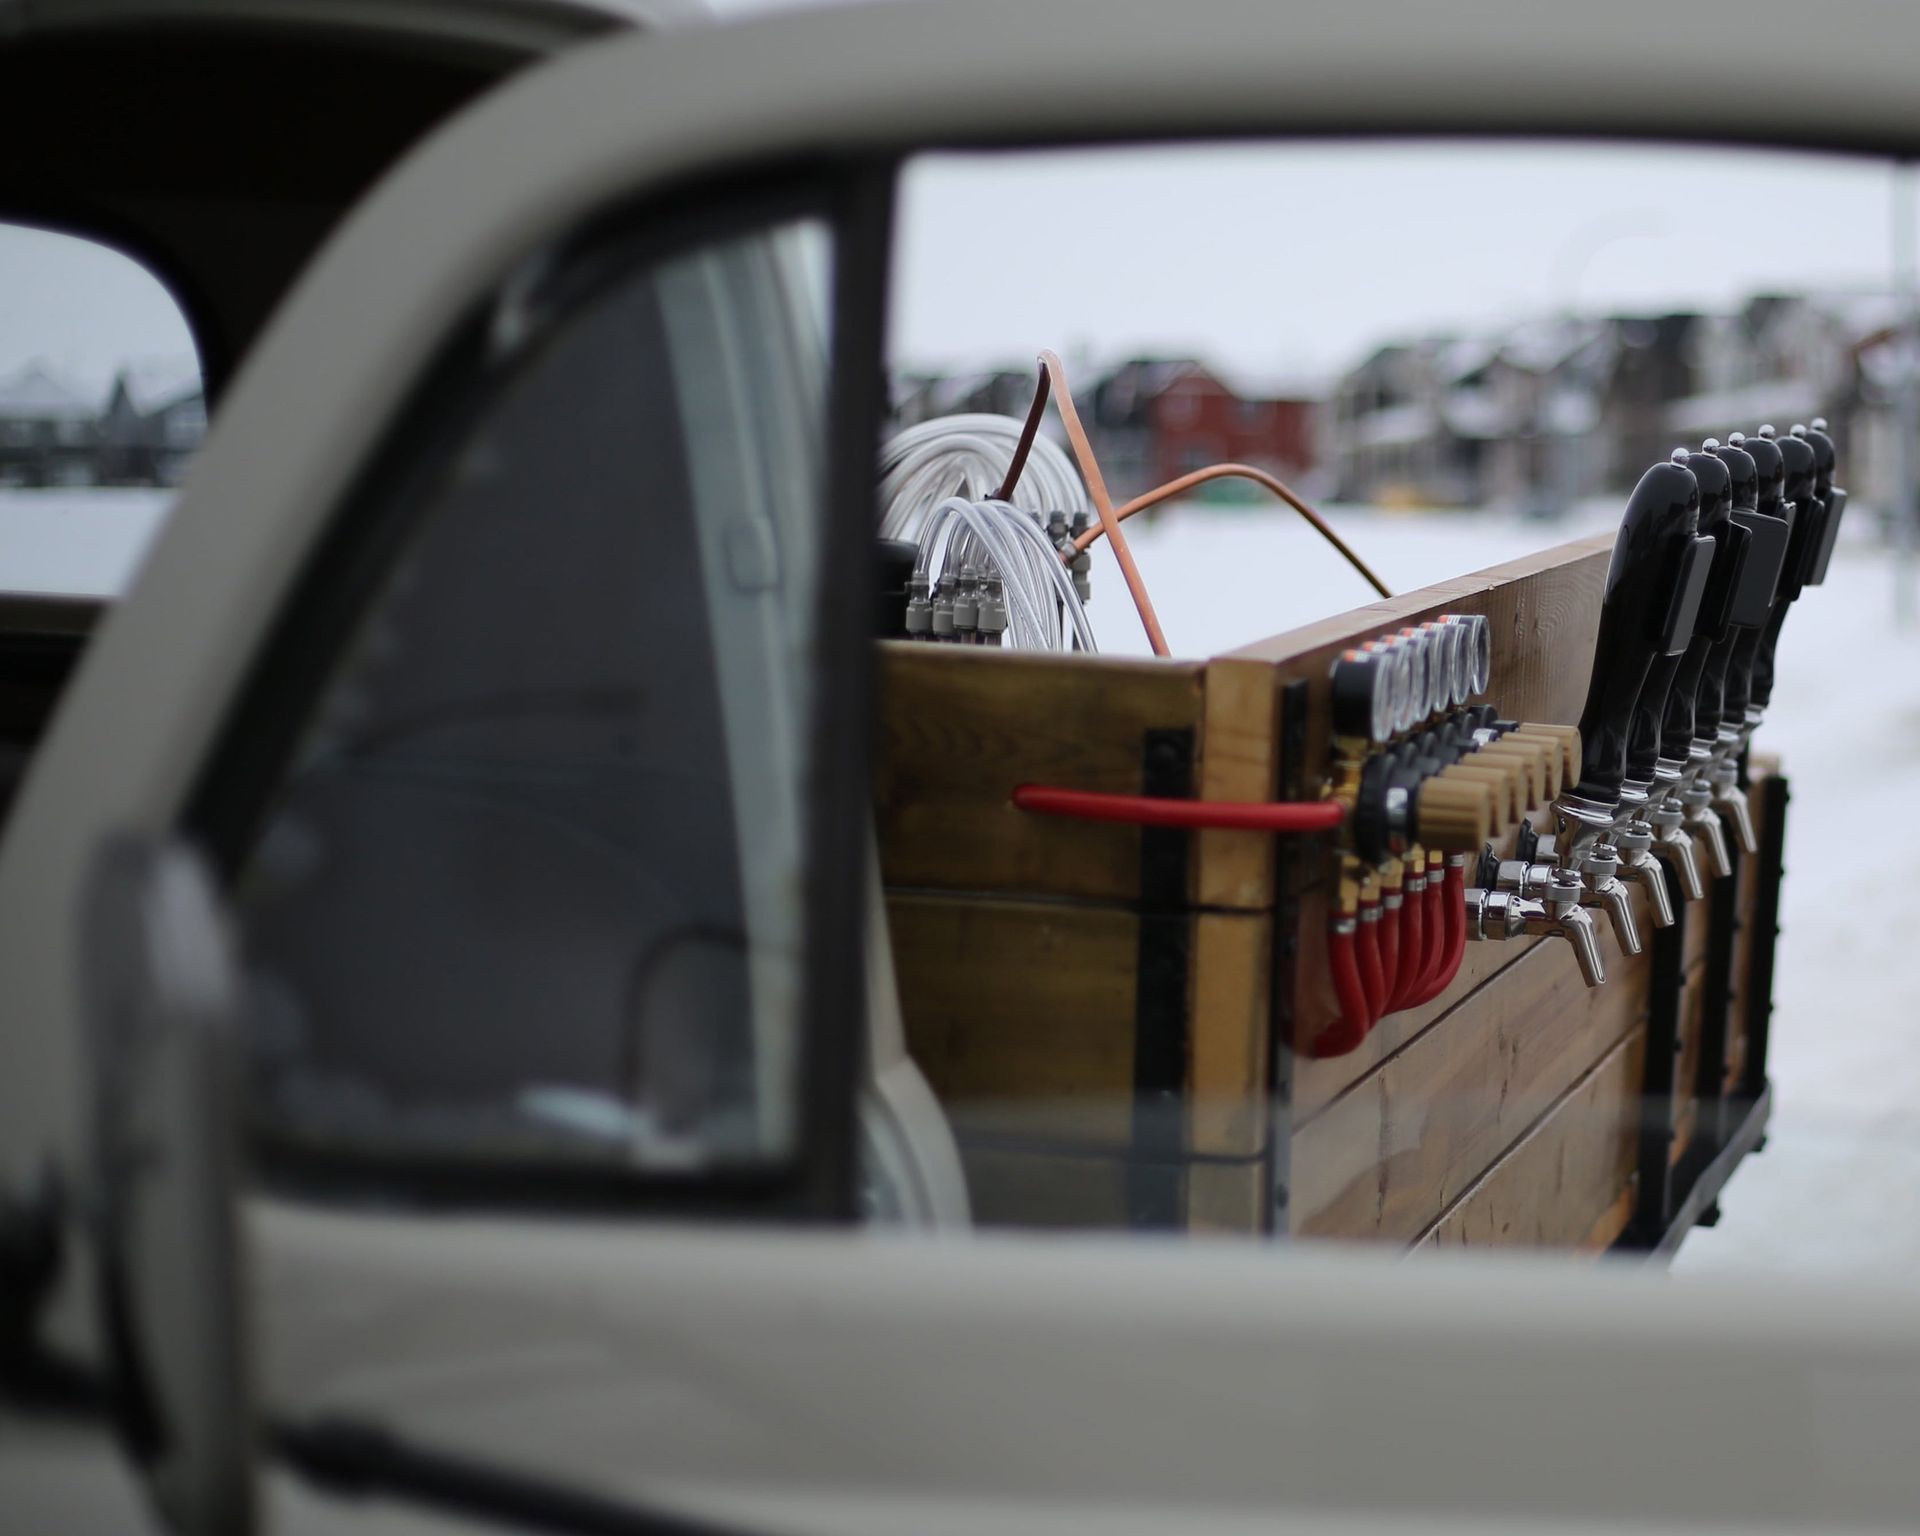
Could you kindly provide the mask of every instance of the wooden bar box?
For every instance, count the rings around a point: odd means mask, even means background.
[[[1332,840],[1211,831],[1196,834],[1027,815],[1008,798],[1019,783],[1226,801],[1316,797],[1328,775],[1327,674],[1343,648],[1447,611],[1486,613],[1493,635],[1490,701],[1508,718],[1570,723],[1584,698],[1609,541],[1593,539],[1402,596],[1206,661],[1140,661],[889,642],[880,645],[883,728],[874,781],[882,867],[910,1048],[955,1122],[979,1221],[1044,1226],[1126,1226],[1380,1241],[1431,1248],[1493,1242],[1574,1248],[1653,1243],[1646,1225],[1681,1208],[1685,1188],[1751,1116],[1755,954],[1766,859],[1752,859],[1656,947],[1629,959],[1606,936],[1607,986],[1587,990],[1561,941],[1469,945],[1458,979],[1436,1000],[1382,1020],[1357,1052],[1324,1061],[1295,1053],[1336,1015],[1324,950]],[[1755,816],[1770,804],[1771,767],[1756,767]]]

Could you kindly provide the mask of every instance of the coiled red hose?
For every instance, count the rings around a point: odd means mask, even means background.
[[[1418,980],[1408,1001],[1408,1006],[1423,1004],[1434,995],[1435,984],[1444,965],[1444,901],[1443,882],[1437,872],[1429,873],[1423,903],[1424,911],[1423,958]]]
[[[1377,939],[1383,982],[1382,1006],[1374,1022],[1392,1012],[1399,989],[1402,949],[1402,897],[1399,891],[1383,892]]]
[[[1356,953],[1367,1007],[1366,1028],[1369,1032],[1381,1016],[1386,1002],[1386,983],[1381,961],[1378,938],[1378,904],[1363,902],[1359,910],[1356,937]]]
[[[1424,974],[1425,941],[1426,880],[1424,874],[1415,874],[1407,880],[1401,918],[1400,956],[1395,986],[1389,1004],[1389,1012],[1405,1008],[1413,1002]]]
[[[1435,966],[1417,1000],[1424,1003],[1439,997],[1457,977],[1465,954],[1464,857],[1449,856],[1444,877],[1433,879],[1428,892],[1438,897],[1438,910],[1429,915],[1429,928],[1437,937]]]
[[[1329,925],[1328,936],[1329,969],[1341,1011],[1340,1016],[1310,1043],[1307,1054],[1319,1060],[1351,1053],[1362,1043],[1371,1025],[1356,953],[1356,921],[1354,913],[1338,914]]]

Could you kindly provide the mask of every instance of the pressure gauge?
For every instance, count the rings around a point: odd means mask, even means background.
[[[1394,734],[1391,661],[1386,655],[1359,649],[1349,649],[1334,662],[1331,679],[1334,730],[1337,735],[1363,738],[1377,744],[1385,744]]]
[[[1394,732],[1405,731],[1413,723],[1412,684],[1412,658],[1409,648],[1392,637],[1366,642],[1364,649],[1377,655],[1390,674],[1390,709]]]
[[[1453,627],[1436,621],[1428,621],[1419,626],[1419,632],[1426,637],[1429,651],[1428,686],[1426,696],[1426,712],[1431,717],[1444,713],[1450,707],[1456,651]]]
[[[1444,681],[1437,708],[1441,710],[1457,707],[1465,702],[1466,684],[1470,680],[1465,631],[1459,624],[1442,620],[1433,622],[1430,627],[1445,654]]]
[[[1484,693],[1490,682],[1490,627],[1485,615],[1466,614],[1442,616],[1465,627],[1467,632],[1468,682],[1468,697]]]
[[[1410,679],[1407,714],[1401,729],[1413,729],[1426,717],[1429,686],[1430,660],[1430,647],[1425,636],[1417,630],[1409,628],[1394,636],[1394,641],[1409,657]]]

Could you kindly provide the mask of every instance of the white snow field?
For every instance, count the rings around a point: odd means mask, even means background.
[[[1764,1268],[1803,1271],[1874,1268],[1920,1261],[1920,819],[1895,814],[1920,747],[1920,627],[1895,626],[1891,557],[1868,540],[1872,513],[1855,507],[1826,585],[1807,592],[1785,627],[1773,704],[1756,745],[1781,756],[1792,786],[1771,1063],[1776,1111],[1766,1150],[1744,1163],[1723,1197],[1721,1224],[1689,1236],[1676,1266],[1685,1273]],[[1373,595],[1360,578],[1301,521],[1285,509],[1188,505],[1128,523],[1133,546],[1176,654],[1209,654],[1359,605]],[[0,589],[114,593],[123,590],[168,501],[166,492],[0,492]],[[1507,516],[1329,509],[1340,531],[1397,591],[1431,583],[1612,526],[1619,506],[1601,501],[1553,524]],[[1098,545],[1092,613],[1102,647],[1141,654],[1147,649],[1115,564]]]
[[[172,492],[146,489],[90,488],[82,489],[0,490],[0,592],[115,595],[125,590],[172,500]]]

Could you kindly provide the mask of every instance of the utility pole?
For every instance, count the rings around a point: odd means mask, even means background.
[[[1920,453],[1920,361],[1920,303],[1916,294],[1916,187],[1914,162],[1901,160],[1894,168],[1892,236],[1892,255],[1899,322],[1894,461],[1895,481],[1887,531],[1894,551],[1894,614],[1898,627],[1911,627],[1915,616],[1916,517],[1920,515],[1920,498],[1916,498],[1916,461]]]

